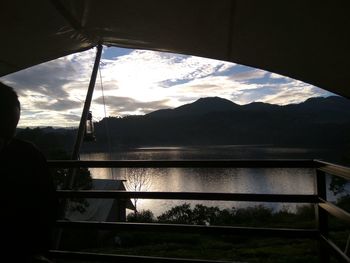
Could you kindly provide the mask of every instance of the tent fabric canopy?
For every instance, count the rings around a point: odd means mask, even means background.
[[[302,0],[287,1],[273,0],[146,0],[50,0],[12,0],[2,3],[0,19],[1,36],[0,77],[37,64],[91,48],[99,44],[111,46],[164,51],[192,55],[228,61],[263,69],[303,81],[344,96],[350,98],[350,50],[350,2],[345,0],[332,1]]]

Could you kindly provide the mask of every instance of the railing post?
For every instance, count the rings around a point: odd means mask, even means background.
[[[320,207],[319,204],[317,204],[315,213],[316,217],[317,227],[319,231],[320,236],[328,237],[328,216],[327,212]],[[315,180],[316,194],[317,194],[319,198],[319,202],[321,202],[321,198],[323,200],[327,200],[326,176],[325,172],[317,170],[316,170],[316,176]],[[319,261],[322,263],[326,263],[330,262],[330,258],[328,250],[324,243],[323,243],[321,238],[319,238]]]

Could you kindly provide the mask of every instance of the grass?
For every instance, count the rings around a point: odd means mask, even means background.
[[[84,232],[70,233],[68,247],[63,249],[113,254],[165,257],[220,260],[257,263],[262,262],[267,263],[318,262],[319,251],[318,246],[318,241],[307,239],[287,239],[265,237],[251,238],[242,236],[160,232],[142,232],[138,231],[128,232],[104,232],[103,239],[100,233],[85,230]],[[147,222],[193,224],[203,224],[208,222],[212,225],[226,225],[260,227],[307,228],[315,228],[315,210],[313,206],[300,207],[296,214],[285,211],[274,212],[262,206],[258,206],[244,209],[221,210],[214,207],[197,207],[193,209],[187,205],[173,208],[161,217],[154,218],[150,211],[142,212],[135,217],[130,218],[136,222]],[[330,237],[340,248],[344,248],[349,232],[346,227],[333,219],[329,222],[331,227]],[[100,244],[86,240],[104,240]],[[115,237],[121,242],[115,242]]]
[[[317,242],[313,240],[297,239],[263,238],[250,238],[238,236],[227,235],[215,236],[195,234],[137,232],[120,232],[115,234],[122,240],[121,245],[113,245],[112,242],[106,242],[107,245],[100,247],[93,247],[88,249],[84,249],[85,252],[93,252],[113,254],[134,255],[162,257],[188,258],[222,260],[244,262],[304,262],[317,262],[318,253]]]

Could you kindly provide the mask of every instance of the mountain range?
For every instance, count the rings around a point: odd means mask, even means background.
[[[95,124],[96,141],[83,143],[82,152],[94,152],[99,151],[104,152],[126,148],[153,146],[201,146],[224,145],[267,145],[281,147],[327,149],[332,148],[345,149],[347,156],[350,145],[350,100],[337,96],[324,97],[311,98],[302,103],[282,106],[258,102],[242,105],[236,104],[229,100],[217,97],[202,98],[192,103],[183,105],[173,109],[161,109],[145,115],[129,116],[121,118],[113,117],[105,118]],[[25,129],[18,129],[17,137],[31,141],[38,145],[49,157],[53,151],[56,157],[63,147],[65,152],[71,152],[77,129],[56,129],[48,127],[47,128]]]
[[[142,116],[130,116],[122,118],[106,118],[96,124],[96,130],[97,144],[101,145],[109,141],[112,146],[153,146],[186,145],[211,145],[246,144],[267,144],[283,146],[306,146],[319,147],[349,144],[350,124],[350,103],[348,99],[337,96],[331,96],[324,98],[311,98],[302,103],[282,106],[258,102],[251,103],[246,105],[238,105],[229,100],[217,97],[202,98],[192,103],[183,105],[173,109],[161,109]],[[105,132],[108,126],[109,133]]]

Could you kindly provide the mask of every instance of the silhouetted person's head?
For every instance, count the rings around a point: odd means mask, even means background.
[[[10,87],[0,82],[0,123],[1,121],[0,128],[0,144],[5,143],[11,140],[15,134],[16,129],[20,116],[20,103],[17,95],[15,91]]]

